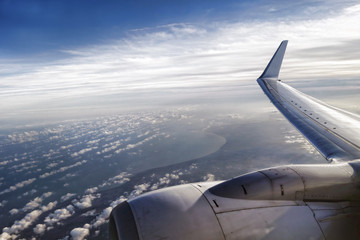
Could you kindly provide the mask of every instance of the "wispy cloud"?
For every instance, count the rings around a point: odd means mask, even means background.
[[[142,97],[141,93],[159,91],[164,89],[189,88],[213,85],[217,86],[237,82],[252,81],[259,75],[277,46],[284,39],[290,39],[290,45],[287,60],[283,61],[286,66],[281,74],[284,79],[331,77],[332,78],[360,76],[360,51],[356,47],[360,39],[360,6],[356,5],[342,10],[337,14],[311,20],[293,18],[288,21],[262,21],[252,22],[196,24],[172,24],[158,28],[140,29],[129,33],[128,37],[102,45],[89,46],[79,49],[63,50],[70,56],[66,59],[48,63],[36,64],[22,72],[20,64],[10,68],[7,64],[0,67],[8,69],[2,75],[0,99],[2,103],[0,109],[19,108],[39,103],[42,107],[54,106],[71,107],[70,103],[85,104],[80,98],[93,99],[100,96],[103,104],[109,103],[108,97],[119,99],[127,97]]]

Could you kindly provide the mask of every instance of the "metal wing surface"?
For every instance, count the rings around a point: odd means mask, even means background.
[[[360,158],[360,116],[331,106],[305,94],[280,81],[278,77],[287,44],[287,41],[283,41],[269,63],[263,74],[259,77],[257,81],[267,96],[282,114],[309,140],[328,161],[347,161]]]

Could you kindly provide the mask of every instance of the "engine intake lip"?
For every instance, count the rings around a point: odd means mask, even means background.
[[[139,240],[139,236],[134,216],[130,206],[127,201],[124,201],[113,209],[110,216],[109,229],[110,239],[115,240],[127,240],[125,239]]]

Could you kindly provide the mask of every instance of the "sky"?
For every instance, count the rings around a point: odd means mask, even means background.
[[[228,89],[238,88],[240,95],[243,86],[256,86],[255,80],[261,73],[280,42],[285,39],[290,40],[280,77],[290,82],[297,80],[357,79],[360,74],[360,25],[360,4],[356,1],[210,1],[145,1],[55,0],[51,1],[31,0],[0,0],[0,122],[2,126],[10,126],[36,119],[63,119],[94,114],[104,114],[114,111],[128,111],[144,107],[151,107],[167,103],[180,103],[188,99],[214,94],[219,88]]]

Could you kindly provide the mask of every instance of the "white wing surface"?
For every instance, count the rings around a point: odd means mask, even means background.
[[[278,77],[281,65],[285,52],[287,41],[283,41],[276,52],[261,76],[257,80],[264,92],[283,115],[309,140],[328,161],[347,161],[360,158],[360,116],[328,105],[295,89],[280,81]]]

